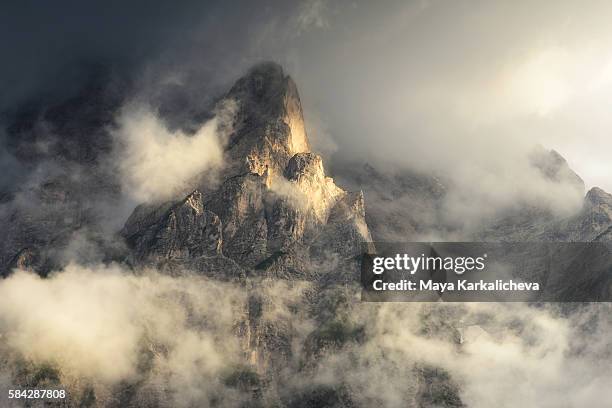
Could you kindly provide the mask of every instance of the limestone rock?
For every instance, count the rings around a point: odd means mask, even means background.
[[[264,174],[266,170],[278,174],[282,174],[290,158],[298,153],[311,151],[309,145],[305,128],[302,109],[296,85],[292,79],[286,75],[278,64],[267,62],[255,66],[243,77],[239,79],[225,97],[238,103],[238,111],[236,117],[235,130],[228,140],[228,157],[232,164],[227,173],[231,175],[250,173]]]
[[[192,265],[197,258],[199,272],[205,269],[207,257],[228,259],[255,275],[311,280],[336,271],[322,257],[322,247],[326,244],[325,257],[332,251],[338,251],[333,255],[342,261],[356,257],[362,242],[371,238],[365,220],[363,195],[348,194],[326,176],[321,156],[311,153],[304,125],[302,111],[296,85],[277,64],[265,63],[256,66],[238,80],[222,101],[233,100],[238,107],[234,129],[229,138],[225,154],[229,163],[220,176],[218,187],[207,186],[179,201],[153,206],[141,206],[135,210],[121,233],[126,238],[135,262],[147,260],[158,263]]]
[[[156,211],[147,219],[138,218],[139,223],[145,227],[140,230],[131,225],[129,219],[124,233],[127,241],[133,249],[134,256],[137,261],[143,261],[151,258],[169,260],[173,259],[196,258],[202,256],[213,257],[221,254],[222,234],[220,219],[217,215],[205,209],[202,199],[202,194],[196,190],[181,201],[173,205],[161,215],[160,219],[155,219]]]
[[[265,214],[265,199],[266,193],[265,178],[253,173],[232,177],[226,180],[216,192],[212,194],[205,206],[219,216],[222,224],[223,240],[222,247],[224,254],[236,260],[239,264],[252,267],[266,258],[268,231],[267,220]]]
[[[553,181],[561,183],[567,183],[573,186],[583,195],[585,187],[584,182],[569,166],[565,158],[554,150],[547,151],[543,148],[538,146],[530,157],[532,165],[539,169],[545,177]]]

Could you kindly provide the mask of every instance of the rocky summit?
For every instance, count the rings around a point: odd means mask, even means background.
[[[225,154],[226,163],[219,186],[215,189],[205,186],[176,202],[138,207],[127,221],[121,233],[130,248],[130,261],[138,263],[144,262],[163,268],[189,268],[206,275],[224,274],[218,267],[232,269],[230,276],[282,276],[288,278],[312,279],[326,275],[333,280],[354,279],[357,275],[356,257],[360,252],[362,242],[370,241],[362,192],[350,193],[337,186],[331,178],[326,176],[321,157],[310,151],[300,100],[295,83],[277,64],[265,63],[256,66],[236,83],[220,103],[230,100],[238,105],[233,130],[229,137]]]
[[[216,104],[235,106],[230,132],[226,137],[223,165],[215,182],[195,180],[188,195],[164,203],[143,203],[135,208],[116,237],[99,233],[103,220],[100,203],[112,208],[121,192],[120,183],[105,159],[113,152],[112,119],[125,99],[118,84],[99,74],[76,96],[49,106],[30,106],[18,112],[8,130],[10,150],[28,170],[28,178],[2,194],[2,221],[7,233],[0,246],[0,273],[6,275],[15,267],[31,269],[43,275],[64,265],[74,240],[87,239],[103,249],[96,258],[173,269],[187,268],[217,276],[220,268],[230,268],[229,276],[281,276],[311,279],[321,276],[340,281],[355,275],[354,257],[360,252],[361,244],[372,240],[401,241],[441,235],[453,239],[499,240],[592,241],[609,239],[612,222],[612,195],[596,187],[587,192],[581,211],[568,217],[557,217],[536,206],[514,208],[467,234],[455,232],[442,212],[448,188],[444,178],[403,170],[391,174],[367,164],[337,163],[334,171],[354,192],[346,191],[327,175],[322,158],[311,150],[297,86],[278,64],[267,62],[252,67]],[[557,152],[538,147],[530,158],[533,166],[554,183],[566,183],[583,195],[584,183]]]
[[[362,242],[370,240],[362,194],[346,192],[326,176],[321,157],[310,151],[298,90],[293,80],[276,63],[263,63],[253,67],[244,77],[240,78],[218,104],[229,102],[236,105],[233,129],[226,142],[224,165],[217,184],[194,184],[192,193],[175,201],[160,203],[144,203],[136,208],[119,233],[127,247],[111,254],[114,259],[172,269],[188,267],[206,275],[217,275],[220,267],[234,271],[227,275],[280,275],[308,277],[323,275],[341,265],[353,264]],[[103,165],[95,165],[108,154],[110,113],[117,111],[118,96],[107,97],[97,86],[82,92],[76,98],[44,110],[29,119],[34,122],[72,129],[82,126],[104,148],[98,149],[84,138],[74,143],[87,150],[87,154],[74,156],[75,152],[67,148],[65,139],[43,140],[45,134],[22,117],[11,127],[18,157],[27,158],[31,167],[36,167],[41,144],[45,142],[59,150],[39,163],[52,163],[53,172],[43,175],[43,182],[6,193],[7,201],[2,215],[10,233],[1,249],[2,273],[7,275],[13,267],[29,268],[44,274],[63,262],[51,253],[67,248],[76,231],[91,233],[97,229],[100,216],[94,212],[95,200],[112,200],[118,193],[118,183]],[[58,116],[74,105],[78,114]],[[29,205],[20,205],[20,200],[27,200]],[[87,101],[86,108],[76,102]],[[334,242],[334,251],[327,245]]]

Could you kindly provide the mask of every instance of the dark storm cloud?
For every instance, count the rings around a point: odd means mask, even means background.
[[[14,148],[6,149],[7,145],[23,138],[23,132],[11,132],[18,117],[18,128],[35,122],[46,108],[59,106],[88,87],[110,88],[111,96],[102,103],[97,95],[94,102],[115,109],[122,100],[140,96],[155,106],[171,126],[187,127],[193,118],[207,109],[210,103],[237,76],[255,61],[272,56],[267,50],[284,46],[285,31],[289,25],[296,24],[298,4],[275,1],[256,2],[190,1],[173,2],[159,1],[102,1],[90,2],[68,1],[47,2],[37,1],[3,2],[0,9],[0,51],[4,61],[0,66],[0,121],[2,125],[0,160],[0,191],[12,190],[11,185],[22,183],[27,170],[14,155]],[[73,117],[75,109],[69,108],[68,120],[73,120],[73,128],[89,129]],[[67,134],[59,134],[52,137],[68,138]],[[85,94],[85,101],[92,100],[91,94]]]
[[[3,56],[3,63],[0,67],[1,86],[0,107],[9,108],[35,93],[73,92],[87,74],[83,67],[89,64],[104,65],[125,73],[140,75],[148,64],[186,65],[188,55],[201,65],[190,68],[210,71],[221,66],[235,66],[233,72],[242,67],[251,54],[261,57],[260,51],[272,42],[266,31],[274,37],[283,21],[290,21],[298,3],[274,1],[253,2],[193,1],[168,2],[164,1],[96,1],[92,2],[66,1],[46,2],[29,0],[23,1],[4,2],[0,8],[0,51]],[[278,37],[272,41],[280,45],[284,38]]]
[[[165,37],[175,28],[189,23],[189,16],[198,12],[199,2],[183,2],[175,4],[168,2],[94,2],[62,1],[56,2],[22,1],[3,4],[0,19],[1,52],[5,59],[0,72],[2,79],[2,105],[5,106],[36,91],[74,91],[75,83],[82,81],[83,74],[80,69],[84,63],[105,63],[117,65],[124,69],[157,52]]]

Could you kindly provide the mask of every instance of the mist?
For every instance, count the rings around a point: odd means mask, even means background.
[[[289,65],[301,87],[307,115],[313,109],[338,146],[338,155],[358,155],[362,159],[448,173],[467,164],[484,172],[491,161],[499,161],[504,166],[524,156],[525,152],[537,144],[558,151],[585,180],[588,187],[595,185],[610,189],[606,152],[611,150],[608,140],[609,119],[605,108],[610,102],[609,62],[612,54],[609,44],[612,33],[602,17],[610,12],[608,3],[593,1],[588,6],[567,2],[545,2],[511,6],[500,2],[472,4],[432,2],[388,3],[382,8],[365,4],[329,6],[326,27],[310,33],[308,39],[303,39],[303,51]],[[509,189],[521,184],[512,185],[502,179],[499,184]]]
[[[239,313],[236,309],[244,299],[244,293],[221,283],[194,278],[173,279],[150,271],[137,276],[117,266],[99,266],[87,268],[72,264],[48,280],[29,273],[19,272],[2,282],[2,345],[27,361],[39,365],[48,364],[61,370],[61,382],[78,394],[88,385],[100,390],[100,395],[112,398],[110,387],[124,381],[141,384],[143,393],[148,386],[154,392],[165,384],[177,393],[176,406],[190,405],[192,401],[209,397],[218,383],[222,370],[231,366],[240,357],[238,339],[232,336],[232,324]],[[152,364],[155,368],[150,378],[143,378],[142,364]]]
[[[120,171],[120,177],[124,195],[136,203],[144,203],[157,202],[174,197],[179,193],[184,193],[196,184],[196,179],[203,174],[211,174],[220,170],[224,162],[223,155],[224,149],[232,129],[235,104],[231,101],[224,101],[218,108],[214,117],[204,123],[191,135],[180,130],[170,131],[165,123],[146,107],[129,105],[125,106],[117,120],[118,126],[114,134],[117,145],[117,166]]]
[[[512,407],[603,406],[612,396],[605,394],[605,385],[612,381],[612,371],[605,361],[610,358],[610,312],[607,304],[590,305],[569,316],[552,306],[536,308],[521,304],[376,304],[355,302],[359,292],[337,288],[321,291],[319,302],[337,303],[331,314],[349,327],[360,327],[364,337],[319,351],[323,354],[306,368],[299,363],[307,355],[317,332],[317,318],[304,305],[313,300],[312,283],[259,280],[246,285],[235,282],[218,282],[185,272],[182,276],[169,277],[152,270],[129,271],[117,265],[83,267],[74,263],[44,279],[23,270],[0,282],[0,349],[2,389],[11,387],[11,378],[24,370],[48,367],[58,370],[60,380],[74,396],[82,395],[91,386],[102,403],[129,383],[140,403],[173,406],[205,405],[213,398],[227,406],[238,406],[249,397],[245,391],[228,384],[227,376],[247,358],[246,345],[237,333],[246,318],[252,298],[262,299],[261,324],[291,333],[291,358],[284,364],[283,375],[270,377],[269,398],[277,391],[283,401],[317,387],[348,387],[353,400],[366,405],[373,403],[386,407],[398,407],[415,398],[419,390],[419,374],[435,366],[439,376],[447,372],[459,387],[461,399],[472,407]]]
[[[358,290],[349,286],[315,287],[315,283],[258,279],[224,282],[203,278],[202,271],[182,271],[171,277],[153,269],[134,269],[108,261],[112,257],[124,259],[123,244],[116,235],[135,206],[175,199],[202,183],[213,185],[226,164],[223,155],[237,108],[220,97],[254,62],[277,60],[298,84],[310,142],[337,181],[357,171],[343,163],[371,163],[383,172],[409,170],[432,177],[443,192],[434,209],[412,197],[366,197],[366,208],[387,205],[395,214],[408,208],[418,221],[432,227],[420,237],[449,238],[440,224],[470,231],[505,212],[540,206],[561,218],[577,213],[583,204],[584,189],[567,170],[558,180],[546,176],[533,152],[557,150],[587,185],[612,190],[611,129],[612,81],[612,5],[606,2],[543,1],[535,3],[411,1],[386,2],[308,0],[297,2],[189,2],[171,6],[162,2],[79,4],[63,1],[43,10],[28,2],[0,7],[0,51],[9,61],[1,67],[0,214],[2,220],[20,219],[3,243],[11,257],[27,245],[27,232],[51,225],[40,237],[41,254],[53,259],[44,265],[46,279],[19,268],[0,281],[0,394],[40,376],[45,386],[66,386],[77,400],[85,402],[92,391],[102,406],[125,400],[171,407],[218,405],[239,406],[252,400],[254,387],[265,382],[260,400],[289,404],[322,389],[346,394],[359,405],[399,407],[421,399],[425,377],[449,380],[442,397],[457,395],[471,407],[515,407],[602,406],[610,400],[612,315],[609,304],[580,305],[571,314],[556,305],[488,304],[361,304]],[[54,128],[45,113],[75,97],[102,68],[106,75],[94,90],[113,88],[108,100],[93,92],[103,111],[91,128],[87,109],[78,119],[55,115],[72,126]],[[299,209],[307,199],[295,184],[279,177],[268,186],[273,194]],[[253,332],[264,337],[269,329],[284,351],[269,358]],[[18,114],[35,106],[32,130],[10,132]],[[320,341],[337,327],[348,338],[339,344]],[[70,128],[83,123],[95,131],[90,139]],[[391,238],[405,241],[409,227],[388,233]],[[100,154],[89,156],[88,142],[101,142]],[[282,371],[267,370],[261,362],[275,360]],[[63,189],[75,191],[76,197],[61,196]],[[359,224],[363,237],[370,237],[367,226]]]

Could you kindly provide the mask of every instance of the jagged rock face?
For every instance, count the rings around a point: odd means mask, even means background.
[[[512,216],[508,216],[480,234],[479,239],[493,241],[517,241],[576,242],[609,241],[612,237],[612,196],[601,189],[594,187],[586,194],[581,210],[572,216],[564,218],[555,217],[551,214],[533,209]]]
[[[612,240],[612,195],[595,186],[587,194],[585,198],[582,211],[576,216],[566,222],[561,224],[561,229],[568,231],[566,240],[573,241],[608,241]]]
[[[256,68],[238,82],[229,94],[241,107],[241,122],[226,148],[230,163],[218,188],[201,192],[197,190],[181,200],[154,206],[144,205],[137,208],[127,221],[121,233],[126,240],[131,251],[130,260],[135,265],[154,265],[171,273],[185,269],[220,279],[238,279],[248,287],[252,284],[251,277],[278,278],[294,281],[304,280],[320,284],[356,282],[359,272],[359,255],[362,251],[362,243],[371,240],[365,217],[363,193],[347,193],[326,176],[321,157],[309,152],[297,91],[291,79],[283,75],[279,67],[265,64]],[[263,319],[261,311],[262,305],[271,300],[251,297],[242,320],[237,323],[237,334],[242,340],[246,359],[261,375],[276,376],[291,360],[295,329],[282,321]]]
[[[336,186],[332,178],[326,177],[321,157],[315,154],[309,153],[298,153],[290,159],[284,173],[285,177],[290,181],[295,182],[297,189],[302,192],[307,199],[307,204],[311,205],[311,209],[318,222],[323,223],[325,222],[333,205],[345,192]]]
[[[369,164],[349,162],[336,164],[335,172],[342,183],[352,189],[363,189],[367,206],[366,219],[374,241],[387,242],[403,242],[413,240],[426,235],[431,231],[442,231],[443,227],[440,222],[440,205],[446,194],[446,187],[438,178],[408,170],[388,171],[382,171]],[[349,173],[344,169],[350,169]]]
[[[203,194],[196,190],[178,203],[165,203],[158,206],[139,206],[129,218],[121,233],[131,249],[127,261],[136,266],[152,265],[170,273],[181,273],[185,270],[197,271],[204,275],[224,280],[245,277],[245,270],[232,260],[222,254],[223,233],[220,219],[216,214],[204,208]]]
[[[299,153],[290,159],[284,172],[284,178],[274,177],[270,183],[270,189],[280,198],[275,200],[270,213],[269,235],[272,241],[271,248],[275,251],[282,250],[296,242],[309,243],[320,233],[320,229],[326,224],[330,210],[341,197],[346,194],[343,190],[336,186],[331,178],[325,176],[321,157],[311,153]]]
[[[209,209],[219,216],[222,224],[223,236],[222,250],[225,255],[248,267],[252,267],[265,259],[267,251],[268,229],[268,221],[265,215],[265,199],[266,193],[265,178],[256,174],[246,174],[227,179],[205,204]]]
[[[302,108],[296,85],[290,77],[285,75],[281,67],[273,63],[263,63],[252,68],[247,75],[237,81],[225,98],[235,100],[240,106],[236,117],[235,132],[230,136],[228,144],[228,155],[232,163],[230,175],[241,174],[250,172],[262,175],[266,170],[278,174],[282,174],[290,158],[297,153],[310,151],[304,123]]]
[[[533,166],[540,170],[543,175],[552,181],[560,183],[566,183],[572,186],[582,194],[584,194],[585,187],[584,182],[569,166],[564,157],[554,150],[547,151],[539,146],[531,155],[531,162]]]
[[[134,252],[134,259],[160,263],[181,261],[183,266],[193,266],[192,258],[197,258],[205,270],[205,255],[231,260],[256,274],[312,279],[332,270],[347,258],[353,258],[359,253],[361,242],[371,239],[367,228],[362,194],[348,194],[326,176],[321,157],[310,152],[297,89],[293,81],[276,64],[266,63],[255,67],[235,84],[225,98],[236,102],[239,107],[234,132],[230,137],[226,150],[229,163],[223,174],[224,179],[217,189],[202,194],[196,191],[182,201],[151,208],[144,206],[137,209],[127,222],[122,233]],[[333,263],[327,262],[332,251],[336,259]],[[207,253],[197,252],[200,247],[209,249]],[[352,262],[350,266],[356,274],[356,265]]]
[[[283,179],[292,194],[302,193],[303,202],[295,202],[295,198],[277,193],[265,177],[254,174],[232,177],[225,181],[217,191],[206,196],[196,191],[176,204],[167,203],[155,208],[141,207],[129,218],[122,232],[133,251],[135,260],[163,263],[170,260],[183,262],[183,266],[193,265],[190,258],[216,254],[232,260],[246,268],[254,268],[259,273],[307,278],[312,275],[313,264],[317,266],[317,273],[326,271],[320,268],[323,257],[329,257],[331,253],[342,259],[354,257],[360,253],[360,244],[371,239],[367,227],[362,193],[345,193],[324,175],[320,157],[313,155],[311,162],[316,166],[312,169],[307,166],[298,171],[293,167],[286,173],[295,175],[292,180]],[[198,253],[198,247],[210,248],[207,253]],[[323,186],[315,186],[312,180],[323,180]],[[329,264],[328,271],[335,265]]]
[[[139,261],[152,254],[165,259],[196,258],[202,256],[216,256],[221,254],[222,233],[220,220],[218,216],[210,211],[203,209],[202,193],[195,191],[182,201],[174,205],[163,214],[160,219],[156,222],[126,237],[134,249]]]
[[[343,259],[350,259],[355,257],[362,253],[363,249],[361,244],[371,242],[372,238],[366,223],[364,196],[362,192],[355,193],[347,193],[337,202],[331,210],[328,221],[324,227],[322,233],[318,236],[314,246],[317,252],[339,255]]]

